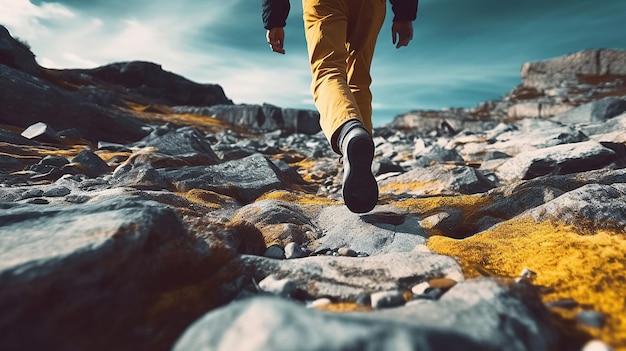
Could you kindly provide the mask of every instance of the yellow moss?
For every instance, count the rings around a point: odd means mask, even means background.
[[[278,191],[274,191],[264,194],[256,200],[258,201],[263,200],[279,200],[287,202],[295,203],[303,205],[337,205],[341,203],[338,201],[310,194],[300,193],[280,190]]]
[[[183,197],[192,202],[197,203],[206,207],[213,209],[218,209],[222,207],[222,205],[229,201],[231,198],[214,192],[205,190],[197,189],[193,189],[189,191],[182,193],[178,193],[178,195]]]
[[[109,162],[112,158],[117,157],[121,157],[126,159],[132,155],[132,152],[120,152],[100,151],[96,151],[95,154],[97,154],[100,158],[106,162]]]
[[[440,181],[436,181],[420,182],[415,181],[411,182],[396,182],[387,184],[380,187],[380,193],[399,194],[403,194],[413,192],[419,192],[425,194],[430,194],[435,192],[439,190],[441,186]]]
[[[458,257],[468,278],[479,276],[483,270],[500,276],[513,277],[519,275],[523,268],[527,267],[538,274],[533,283],[554,288],[544,295],[544,301],[552,301],[564,298],[571,298],[579,302],[581,306],[603,312],[607,317],[607,324],[602,330],[587,330],[595,337],[602,339],[613,347],[626,349],[626,300],[623,295],[626,290],[626,280],[623,275],[626,270],[626,234],[598,231],[589,236],[589,228],[583,230],[557,223],[545,222],[536,223],[530,217],[506,222],[490,230],[463,240],[457,240],[439,236],[429,238],[428,247],[436,253]]]
[[[334,312],[338,313],[351,312],[370,312],[374,310],[371,306],[363,305],[351,302],[335,302],[337,303],[332,303],[315,308],[322,311]]]

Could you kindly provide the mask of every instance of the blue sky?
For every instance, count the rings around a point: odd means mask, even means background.
[[[286,56],[273,54],[267,46],[260,16],[260,0],[67,0],[52,1],[0,0],[0,22],[15,36],[28,42],[41,65],[52,68],[90,68],[118,61],[143,60],[161,64],[164,69],[184,76],[196,82],[220,84],[235,103],[270,103],[283,107],[314,108],[309,90],[310,76],[302,26],[302,8],[299,0],[292,1],[292,9],[286,29]],[[416,109],[439,109],[449,107],[471,107],[483,101],[499,98],[520,82],[519,71],[523,62],[547,59],[589,48],[609,48],[626,49],[626,32],[624,26],[626,0],[528,0],[522,1],[488,0],[421,0],[418,17],[414,24],[415,38],[408,48],[397,49],[391,44],[390,24],[391,10],[381,32],[373,65],[374,125],[383,125],[397,114]]]

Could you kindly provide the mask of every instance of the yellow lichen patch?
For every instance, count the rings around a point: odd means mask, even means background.
[[[600,231],[590,234],[589,229],[583,230],[557,223],[547,222],[537,223],[529,217],[505,222],[487,231],[463,240],[457,240],[439,236],[429,238],[428,247],[436,253],[454,256],[459,259],[468,278],[479,276],[481,271],[487,271],[500,276],[511,277],[517,276],[526,267],[537,273],[534,284],[551,287],[548,293],[544,294],[544,301],[552,301],[568,298],[576,300],[582,308],[589,308],[604,313],[607,317],[607,325],[599,330],[586,330],[596,337],[602,339],[613,347],[626,349],[626,300],[623,295],[626,290],[626,280],[623,275],[626,270],[626,234]]]
[[[297,162],[290,164],[297,169],[298,174],[299,173],[303,180],[310,183],[314,183],[319,182],[321,177],[314,171],[314,167],[318,164],[315,160],[309,159],[304,159]],[[323,177],[325,178],[325,174]]]
[[[353,302],[335,302],[337,303],[332,303],[316,307],[316,309],[323,311],[334,312],[338,313],[353,312],[370,312],[374,310],[371,306],[358,304]]]
[[[178,193],[178,195],[183,197],[192,202],[197,203],[206,207],[213,209],[217,209],[221,208],[223,204],[227,203],[231,198],[214,192],[205,190],[197,189],[193,189],[189,191],[182,193]]]
[[[281,190],[277,191],[273,191],[265,194],[258,198],[257,201],[264,200],[277,200],[304,205],[338,205],[341,203],[335,200],[310,194],[293,192]]]
[[[438,181],[424,182],[419,182],[416,181],[412,182],[397,182],[386,184],[380,187],[380,193],[401,194],[413,192],[419,192],[424,194],[428,194],[433,192],[442,187]]]
[[[77,155],[87,147],[83,145],[67,146],[61,148],[46,146],[37,146],[17,145],[1,142],[0,143],[0,153],[18,158],[20,156],[37,156],[42,157],[49,156],[59,156],[71,158]]]
[[[115,157],[123,158],[125,159],[129,158],[132,154],[132,152],[120,152],[100,151],[96,151],[95,154],[97,154],[100,158],[106,162],[108,162]]]
[[[475,195],[443,196],[434,196],[406,199],[393,202],[393,205],[400,208],[416,214],[424,218],[440,212],[455,210],[460,210],[462,215],[456,230],[458,231],[457,235],[466,235],[471,234],[475,223],[480,218],[477,218],[479,210],[493,203],[493,199],[483,194],[477,194]],[[433,227],[429,227],[424,224],[423,228],[430,236],[439,235],[446,235]]]

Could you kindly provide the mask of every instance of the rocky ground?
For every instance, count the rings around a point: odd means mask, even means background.
[[[117,63],[91,70],[50,70],[39,67],[28,47],[15,39],[0,25],[0,305],[0,349],[5,350],[521,350],[626,350],[626,278],[626,51],[589,50],[543,62],[523,64],[522,83],[498,101],[487,102],[475,108],[438,111],[412,111],[375,130],[376,155],[373,169],[380,184],[381,202],[371,213],[351,214],[340,202],[341,166],[319,130],[316,113],[267,105],[233,105],[219,86],[197,84],[146,62]]]

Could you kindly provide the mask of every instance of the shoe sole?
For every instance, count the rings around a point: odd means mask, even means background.
[[[356,137],[349,142],[344,160],[344,179],[342,191],[345,205],[353,212],[358,213],[365,213],[371,211],[377,203],[379,194],[376,180],[371,171],[371,165],[373,160],[374,146],[370,137]]]

